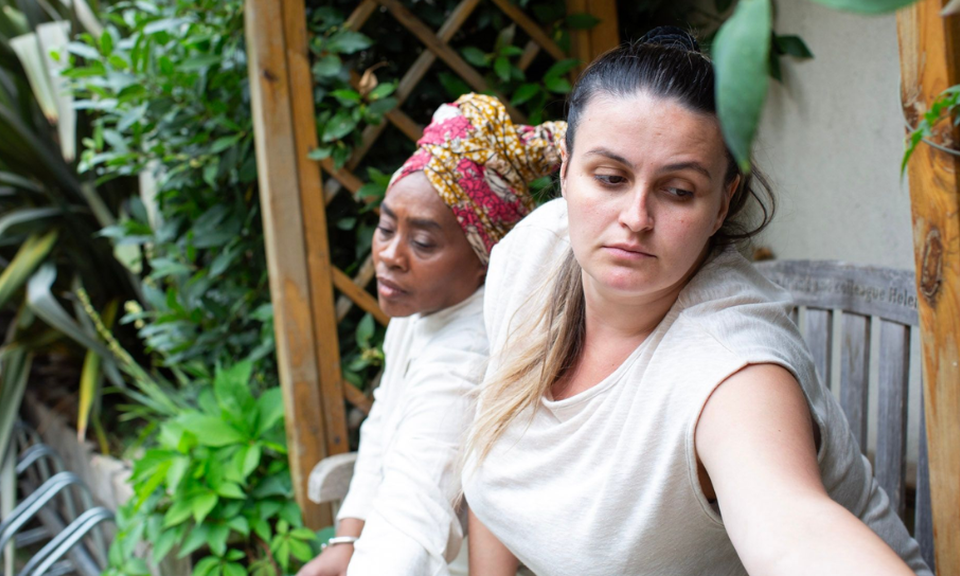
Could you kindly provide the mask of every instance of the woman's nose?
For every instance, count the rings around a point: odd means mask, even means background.
[[[652,210],[652,202],[650,196],[650,192],[645,189],[639,188],[634,194],[626,195],[625,200],[626,203],[620,211],[620,224],[634,232],[640,232],[648,230],[652,228],[654,223],[654,218]]]
[[[380,260],[389,267],[405,270],[408,264],[408,260],[404,251],[399,234],[395,234],[388,241],[382,242],[378,255]]]

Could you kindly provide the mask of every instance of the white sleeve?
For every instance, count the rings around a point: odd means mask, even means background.
[[[453,502],[460,490],[458,463],[460,445],[473,413],[473,392],[482,375],[486,356],[477,352],[442,347],[433,342],[429,351],[411,367],[403,404],[405,408],[388,452],[383,459],[383,477],[348,569],[348,576],[425,574],[444,575],[448,573],[447,563],[456,557],[462,542],[462,526]]]
[[[389,392],[383,389],[389,384],[385,382],[373,392],[374,400],[370,413],[361,426],[358,453],[349,489],[338,511],[337,519],[354,518],[366,520],[382,478],[382,431],[386,401],[385,394]]]

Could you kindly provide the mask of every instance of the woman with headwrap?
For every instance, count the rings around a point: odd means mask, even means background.
[[[503,105],[493,97],[470,94],[439,108],[418,143],[418,149],[393,176],[382,205],[380,221],[372,243],[380,306],[392,319],[384,341],[385,369],[370,415],[362,426],[359,452],[350,489],[338,513],[337,539],[299,572],[301,576],[340,575],[449,575],[448,563],[456,558],[463,540],[462,517],[453,505],[460,488],[456,463],[462,438],[473,417],[472,393],[482,377],[487,357],[487,341],[482,318],[484,281],[490,249],[535,206],[526,183],[559,167],[559,144],[567,129],[564,122],[549,122],[535,127],[512,124]]]

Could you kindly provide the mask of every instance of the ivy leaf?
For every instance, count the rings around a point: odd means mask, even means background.
[[[216,493],[221,497],[233,499],[245,499],[246,496],[238,484],[233,482],[225,482],[217,486]]]
[[[229,527],[223,524],[216,524],[211,527],[207,538],[207,542],[211,551],[217,556],[222,557],[226,552],[226,544],[230,531]]]
[[[917,0],[812,0],[816,2],[834,9],[865,14],[878,14],[887,12],[891,12],[914,3]]]
[[[207,543],[207,539],[210,528],[207,524],[197,524],[184,541],[179,550],[178,554],[178,558],[184,558]]]
[[[757,130],[768,88],[768,73],[772,17],[770,0],[740,0],[733,15],[720,29],[714,42],[712,51],[717,81],[716,86],[717,108],[722,130],[726,141],[742,170],[749,171],[751,146]]]

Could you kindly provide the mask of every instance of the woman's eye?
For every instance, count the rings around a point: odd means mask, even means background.
[[[668,193],[678,198],[685,199],[693,196],[694,194],[692,191],[684,189],[672,187],[669,187],[665,189]]]
[[[414,239],[413,244],[417,249],[424,250],[429,250],[434,248],[435,246],[433,243],[415,240]]]
[[[597,174],[593,177],[603,185],[608,186],[616,186],[625,182],[626,182],[626,178],[618,175],[606,174]]]
[[[382,236],[388,236],[392,234],[393,230],[381,224],[377,226],[377,229]]]

